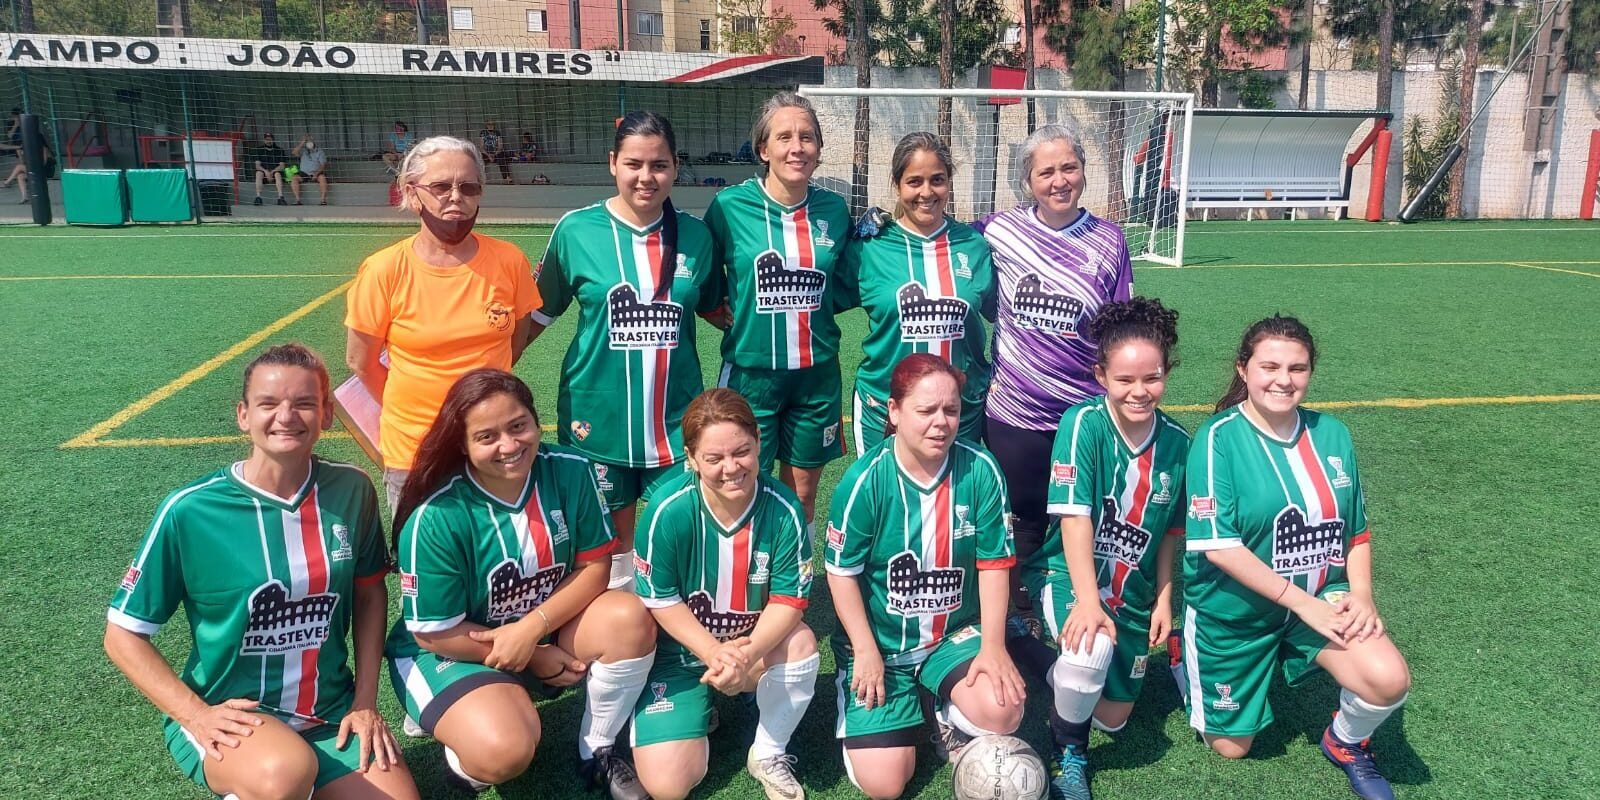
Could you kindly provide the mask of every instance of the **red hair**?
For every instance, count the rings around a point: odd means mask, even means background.
[[[928,353],[913,353],[900,360],[893,370],[890,381],[890,399],[901,403],[922,379],[930,375],[941,374],[949,376],[956,384],[959,392],[964,386],[966,378],[965,374],[941,357]],[[885,424],[885,436],[893,435],[896,429],[891,420]]]
[[[698,450],[698,442],[704,430],[715,424],[724,422],[734,424],[759,442],[760,434],[754,414],[747,400],[734,390],[721,387],[714,387],[704,391],[688,405],[681,422],[682,437],[685,448],[692,452]]]

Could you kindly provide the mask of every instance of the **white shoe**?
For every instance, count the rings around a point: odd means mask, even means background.
[[[762,786],[768,800],[804,800],[805,792],[794,773],[793,767],[797,759],[794,755],[784,754],[763,759],[757,757],[752,749],[747,756],[747,770]]]
[[[407,736],[413,738],[426,738],[430,735],[408,714],[404,716],[402,724],[402,732]]]

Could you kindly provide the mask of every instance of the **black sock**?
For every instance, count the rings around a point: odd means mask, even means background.
[[[1052,706],[1049,717],[1050,726],[1054,742],[1059,748],[1074,747],[1087,751],[1090,729],[1090,721],[1086,719],[1078,723],[1068,722],[1061,717]]]
[[[1008,653],[1021,670],[1026,678],[1030,678],[1040,683],[1047,684],[1049,672],[1057,657],[1057,653],[1047,644],[1032,637],[1020,637],[1006,640],[1006,646]]]

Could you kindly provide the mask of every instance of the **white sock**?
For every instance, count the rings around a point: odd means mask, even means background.
[[[970,736],[975,737],[993,735],[997,735],[998,732],[985,729],[977,725],[968,719],[953,702],[946,703],[936,712],[936,716],[940,722],[954,727]]]
[[[1331,726],[1334,737],[1347,744],[1357,744],[1369,738],[1384,721],[1403,705],[1408,696],[1404,696],[1390,706],[1376,706],[1366,702],[1348,689],[1341,689],[1339,708]]]
[[[1050,670],[1049,682],[1054,691],[1054,703],[1057,714],[1067,722],[1077,724],[1090,719],[1103,689],[1114,648],[1110,638],[1105,633],[1097,633],[1089,652],[1063,650]]]
[[[812,699],[820,661],[818,653],[797,662],[780,663],[769,668],[758,681],[755,691],[759,718],[752,749],[757,758],[768,758],[785,754],[788,744]]]
[[[634,592],[635,582],[635,577],[632,551],[612,555],[609,585],[608,589],[623,589],[630,592]]]
[[[1118,732],[1125,728],[1127,724],[1127,720],[1115,727],[1111,727],[1102,722],[1098,717],[1091,717],[1091,725],[1096,729],[1109,734]]]
[[[638,658],[623,660],[608,664],[596,661],[589,664],[586,692],[586,704],[580,725],[579,754],[582,759],[592,758],[596,749],[611,746],[629,717],[646,682],[655,656],[654,652]]]
[[[481,790],[488,788],[491,784],[476,779],[466,773],[462,767],[458,755],[447,745],[444,749],[445,758],[449,769],[464,780],[474,789]]]

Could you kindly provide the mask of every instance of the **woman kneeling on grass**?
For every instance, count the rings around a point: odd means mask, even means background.
[[[635,758],[644,784],[655,800],[683,799],[706,774],[709,756],[708,731],[713,689],[729,696],[753,691],[760,718],[746,764],[770,800],[799,800],[805,794],[794,774],[787,745],[811,700],[819,663],[815,635],[801,620],[811,581],[811,554],[802,508],[794,492],[759,469],[760,433],[752,410],[743,397],[728,388],[712,388],[690,402],[683,419],[683,439],[691,471],[660,480],[652,488],[635,557],[638,592],[661,626],[657,662],[649,677],[654,693],[640,698],[634,712],[632,735]]]
[[[1184,642],[1191,724],[1214,750],[1228,759],[1246,756],[1256,734],[1273,722],[1267,694],[1273,668],[1280,664],[1291,687],[1322,668],[1341,686],[1338,711],[1321,738],[1321,752],[1345,772],[1355,793],[1369,800],[1391,800],[1393,790],[1378,771],[1367,743],[1371,734],[1404,703],[1411,682],[1408,667],[1378,615],[1372,592],[1372,551],[1361,482],[1349,430],[1334,417],[1302,407],[1317,356],[1311,333],[1295,318],[1276,316],[1258,321],[1246,331],[1237,354],[1231,387],[1217,405],[1217,414],[1197,430],[1189,457]]]
[[[889,381],[887,438],[865,453],[846,471],[833,496],[827,536],[828,583],[840,625],[831,638],[838,670],[838,735],[843,741],[845,765],[852,782],[873,799],[898,798],[915,770],[915,746],[923,720],[919,689],[936,696],[939,733],[935,743],[952,763],[972,736],[1015,731],[1023,715],[1024,683],[1006,650],[1004,628],[1014,551],[1006,525],[1006,485],[992,456],[979,445],[957,438],[962,416],[962,373],[938,356],[918,352],[896,364]]]
[[[578,746],[585,780],[604,787],[614,800],[646,798],[630,765],[612,746],[643,686],[654,656],[654,626],[644,606],[630,592],[606,590],[615,535],[601,501],[592,462],[567,448],[542,444],[531,391],[511,373],[480,368],[464,375],[448,392],[439,415],[423,439],[401,494],[395,524],[402,591],[402,614],[388,637],[392,682],[407,712],[406,733],[432,735],[443,744],[450,783],[474,792],[519,776],[530,764],[541,735],[541,721],[527,690],[539,683],[559,689],[589,678]]]
[[[333,421],[328,374],[321,359],[299,344],[271,348],[246,367],[236,423],[252,440],[250,455],[171,494],[162,505],[111,603],[104,643],[109,657],[166,716],[166,742],[173,759],[192,780],[216,794],[239,798],[415,798],[419,796],[393,737],[376,708],[387,602],[384,577],[388,570],[376,492],[362,469],[316,458],[313,445]],[[185,608],[193,640],[190,655],[180,677],[149,640],[180,606]],[[350,671],[346,641],[353,628],[355,672]]]

